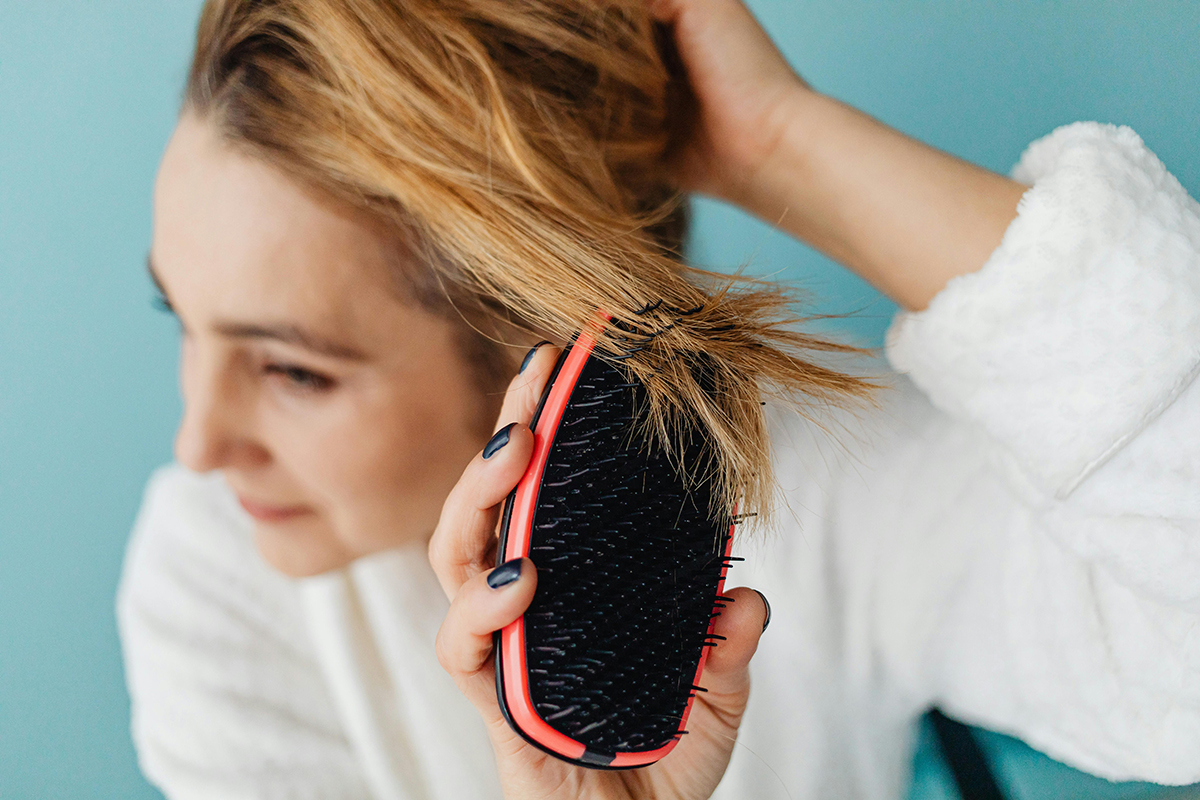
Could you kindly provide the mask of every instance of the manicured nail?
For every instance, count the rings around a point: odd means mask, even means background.
[[[487,577],[487,582],[490,588],[497,589],[508,585],[518,580],[521,574],[522,566],[522,559],[518,558],[506,562],[495,568]]]
[[[509,442],[511,431],[516,423],[514,422],[505,426],[495,433],[484,447],[482,455],[485,460],[489,459]]]
[[[540,347],[551,343],[547,340],[543,340],[532,347],[525,356],[519,368],[519,373],[523,373]]]
[[[759,595],[763,602],[766,609],[766,616],[763,623],[762,631],[766,630],[771,620],[771,607],[769,602],[766,597],[761,591],[754,589],[754,591]]]

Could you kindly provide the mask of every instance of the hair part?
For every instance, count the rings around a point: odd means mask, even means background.
[[[770,394],[802,409],[866,398],[871,384],[816,363],[811,354],[855,350],[799,331],[790,293],[777,285],[690,268],[681,259],[687,224],[686,198],[672,186],[667,157],[688,105],[686,81],[671,57],[670,38],[650,17],[644,0],[302,0],[208,0],[202,13],[184,106],[215,124],[227,142],[271,163],[297,179],[367,211],[395,229],[416,252],[423,275],[406,275],[425,304],[445,302],[482,336],[499,340],[506,324],[569,341],[576,331],[599,324],[600,352],[620,361],[647,389],[642,424],[669,453],[682,454],[677,434],[685,424],[697,424],[711,446],[721,511],[771,509],[774,487],[762,397]],[[597,324],[598,309],[612,318]]]

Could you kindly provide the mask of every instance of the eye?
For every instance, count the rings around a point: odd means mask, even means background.
[[[279,375],[293,388],[306,392],[322,392],[331,389],[335,383],[331,378],[294,365],[269,363],[262,368],[264,373],[270,375]]]

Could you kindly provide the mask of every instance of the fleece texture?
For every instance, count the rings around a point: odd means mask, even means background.
[[[1063,498],[1161,412],[1194,380],[1200,367],[1200,207],[1129,127],[1079,122],[1029,146],[1011,176],[1031,187],[1020,201],[1019,212],[994,254],[980,271],[956,278],[934,298],[926,312],[900,315],[889,331],[887,356],[897,370],[907,372],[937,407],[953,415],[979,422],[1039,490]]]
[[[731,582],[760,587],[772,601],[773,619],[754,660],[751,704],[718,799],[898,798],[907,784],[915,720],[933,703],[970,722],[1015,735],[1062,761],[1103,777],[1179,784],[1200,781],[1200,321],[1200,209],[1130,129],[1077,122],[1031,144],[1012,174],[1030,186],[1001,244],[978,272],[955,279],[922,312],[900,315],[889,332],[887,355],[898,373],[878,412],[834,415],[817,427],[782,408],[769,408],[782,512],[757,536],[740,538]],[[143,770],[170,798],[375,798],[379,800],[472,800],[500,797],[492,755],[479,718],[436,664],[432,644],[447,606],[421,550],[386,551],[314,579],[290,580],[273,573],[253,550],[251,524],[219,474],[196,475],[170,465],[153,475],[130,542],[117,607],[132,702],[133,732]]]

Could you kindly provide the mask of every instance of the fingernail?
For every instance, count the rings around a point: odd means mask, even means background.
[[[514,422],[505,426],[495,433],[484,447],[482,455],[485,460],[489,459],[509,442],[511,431],[516,423]]]
[[[497,589],[508,585],[518,580],[521,574],[522,566],[522,559],[518,558],[506,562],[495,568],[487,577],[487,582],[490,588]]]
[[[761,591],[754,589],[754,591],[761,597],[766,609],[766,616],[763,623],[762,631],[766,630],[771,620],[771,607],[769,602],[766,597]]]
[[[523,373],[540,347],[551,343],[547,340],[543,340],[532,347],[525,356],[519,368],[519,373]]]

